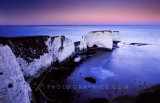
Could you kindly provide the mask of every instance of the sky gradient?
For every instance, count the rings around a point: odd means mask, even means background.
[[[0,0],[0,25],[77,25],[75,24],[82,25],[88,25],[86,24],[94,25],[101,24],[99,25],[116,24],[160,24],[160,0]]]

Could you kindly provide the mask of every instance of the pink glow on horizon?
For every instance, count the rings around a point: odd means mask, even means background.
[[[47,24],[51,25],[58,24],[156,24],[156,23],[160,24],[160,13],[159,6],[155,5],[156,3],[153,5],[148,4],[142,5],[145,2],[134,2],[131,0],[129,0],[133,2],[131,4],[128,0],[128,4],[125,2],[121,3],[120,0],[115,0],[118,2],[114,3],[113,0],[111,4],[107,3],[94,2],[89,5],[90,4],[85,3],[85,1],[80,4],[75,4],[78,6],[70,5],[68,3],[68,6],[62,5],[62,4],[58,6],[58,9],[48,8],[28,11],[28,12],[12,14],[5,15],[5,13],[0,11],[0,24],[43,24],[41,25]]]
[[[111,11],[111,10],[106,11],[108,10],[104,11],[78,11],[72,12],[56,13],[56,15],[53,13],[47,12],[49,13],[44,13],[44,15],[38,14],[34,16],[31,18],[23,18],[21,22],[32,23],[36,23],[41,24],[39,23],[45,24],[43,23],[52,24],[98,24],[117,23],[121,24],[126,23],[155,23],[159,22],[160,24],[160,14],[156,15],[151,13],[149,13],[142,11],[139,12],[135,11],[129,12],[131,11],[125,11],[127,12],[121,11]]]

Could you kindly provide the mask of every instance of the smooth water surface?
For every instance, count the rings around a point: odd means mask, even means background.
[[[160,50],[160,46],[149,45],[141,46],[134,46],[122,45],[116,49],[111,52],[101,51],[97,51],[97,52],[93,57],[86,61],[78,67],[75,70],[67,79],[69,85],[73,86],[77,86],[78,89],[74,89],[77,94],[81,94],[81,98],[76,98],[76,100],[80,101],[84,99],[86,102],[87,98],[93,99],[96,98],[101,98],[112,99],[118,96],[125,95],[125,94],[132,95],[136,94],[138,91],[154,85],[160,83],[160,56],[159,52]],[[95,78],[96,82],[95,84],[89,82],[84,79],[86,77],[90,77]],[[79,84],[81,87],[83,88],[79,88]],[[87,86],[87,89],[84,87]]]
[[[120,31],[120,37],[122,41],[129,42],[136,42],[154,44],[159,44],[160,46],[160,26],[103,26],[97,25],[99,26],[14,26],[6,27],[0,26],[0,36],[7,37],[25,36],[32,36],[41,35],[58,36],[64,35],[67,37],[73,40],[73,41],[77,41],[81,40],[81,37],[85,35],[89,32],[95,30],[116,30]]]

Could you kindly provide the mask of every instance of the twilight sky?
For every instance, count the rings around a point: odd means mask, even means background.
[[[63,25],[70,24],[74,25],[77,24],[160,24],[160,0],[0,0],[0,25],[24,25],[22,24],[31,25],[39,25],[37,24],[44,25],[57,25],[65,24]]]

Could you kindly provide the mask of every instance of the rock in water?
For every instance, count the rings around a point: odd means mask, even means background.
[[[80,62],[81,58],[79,55],[78,57],[74,59],[74,62]]]
[[[108,103],[109,101],[107,99],[103,98],[95,98],[88,103]]]
[[[30,103],[29,96],[29,94],[31,90],[28,84],[28,83],[25,82],[22,71],[21,71],[18,63],[15,56],[9,46],[4,46],[0,44],[0,73],[1,71],[0,80],[0,103]]]
[[[83,36],[82,35],[82,40],[80,42],[80,48],[79,46],[80,50],[82,50],[87,49],[87,45],[85,41]]]
[[[102,48],[106,48],[107,49],[112,50],[113,45],[113,41],[111,35],[111,31],[106,30],[104,31],[92,31],[87,34],[84,38],[84,40],[86,43],[88,47],[93,47],[95,45],[98,47]]]
[[[119,31],[113,31],[112,36],[113,43],[114,42],[118,42],[119,40]]]
[[[85,77],[85,80],[92,83],[96,83],[96,80],[94,78],[90,77]]]

